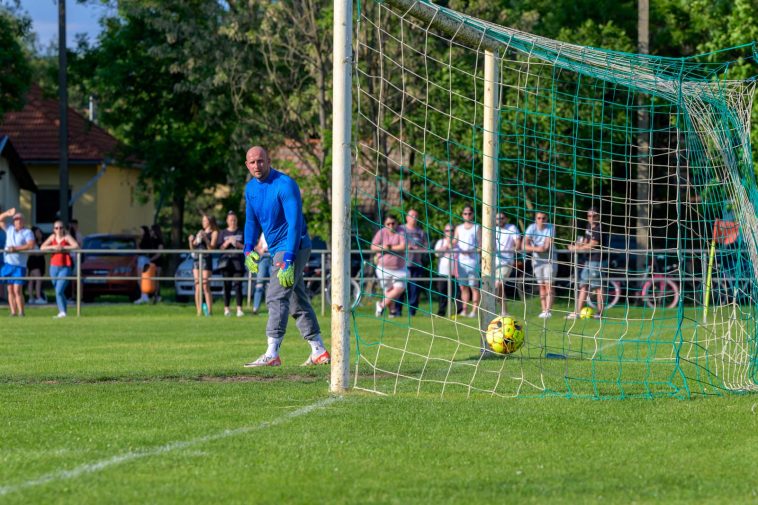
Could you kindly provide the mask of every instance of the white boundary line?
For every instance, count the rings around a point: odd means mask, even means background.
[[[141,458],[165,454],[173,451],[198,445],[208,442],[223,439],[269,428],[310,413],[315,410],[326,407],[342,398],[338,397],[329,397],[286,414],[271,421],[264,421],[257,425],[222,431],[217,433],[184,441],[177,441],[153,448],[139,450],[125,453],[92,463],[84,464],[69,470],[62,470],[49,473],[37,478],[26,481],[16,485],[0,486],[0,497],[12,493],[52,482],[71,479],[84,475],[97,472],[109,467]]]

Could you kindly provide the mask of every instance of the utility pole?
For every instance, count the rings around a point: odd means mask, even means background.
[[[59,72],[58,76],[59,86],[59,113],[60,117],[59,128],[59,191],[60,219],[67,227],[70,221],[69,210],[69,197],[68,193],[69,185],[68,160],[68,128],[67,113],[68,105],[67,82],[66,25],[65,0],[58,0],[59,51]]]
[[[647,102],[646,96],[638,95],[637,130],[637,218],[636,237],[637,247],[642,253],[637,255],[636,268],[639,273],[643,274],[647,267],[647,251],[650,246],[650,234],[651,196],[652,190],[651,186],[650,143],[650,117],[646,108]],[[649,0],[638,0],[638,53],[642,55],[649,55]]]

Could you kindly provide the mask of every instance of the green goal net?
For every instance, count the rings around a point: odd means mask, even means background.
[[[758,268],[758,195],[750,142],[750,117],[755,81],[729,80],[730,60],[756,61],[753,44],[686,59],[630,54],[562,43],[475,19],[425,1],[391,0],[359,4],[355,43],[353,244],[361,250],[360,301],[352,312],[357,351],[353,366],[353,387],[385,394],[539,396],[604,398],[714,395],[755,390],[758,383],[756,304]]]

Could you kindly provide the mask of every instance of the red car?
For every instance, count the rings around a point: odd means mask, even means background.
[[[86,301],[92,301],[96,296],[105,295],[127,295],[131,301],[138,299],[141,293],[138,279],[126,280],[109,279],[108,277],[139,277],[137,256],[136,252],[110,252],[105,254],[87,253],[83,255],[81,268],[82,282],[82,298]],[[137,237],[133,235],[96,234],[85,237],[82,249],[87,250],[104,250],[111,251],[126,250],[133,251],[137,249]]]

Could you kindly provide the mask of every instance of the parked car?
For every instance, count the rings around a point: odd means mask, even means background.
[[[175,275],[176,279],[175,284],[176,300],[180,302],[190,301],[194,299],[193,260],[189,254],[185,254],[182,261],[177,268]],[[219,254],[212,254],[212,261],[211,291],[214,298],[223,296],[223,280],[217,280],[224,277],[218,269]],[[248,281],[246,271],[242,280],[242,292],[243,296],[247,296],[247,287]],[[232,288],[232,294],[234,295],[234,288]]]
[[[137,254],[133,252],[100,254],[92,253],[83,255],[81,268],[82,282],[82,298],[86,301],[92,301],[95,297],[103,295],[126,295],[133,301],[140,297],[140,291],[139,280],[110,279],[106,277],[138,277]],[[93,234],[84,238],[82,249],[89,250],[137,250],[137,237],[133,235],[119,234]]]

